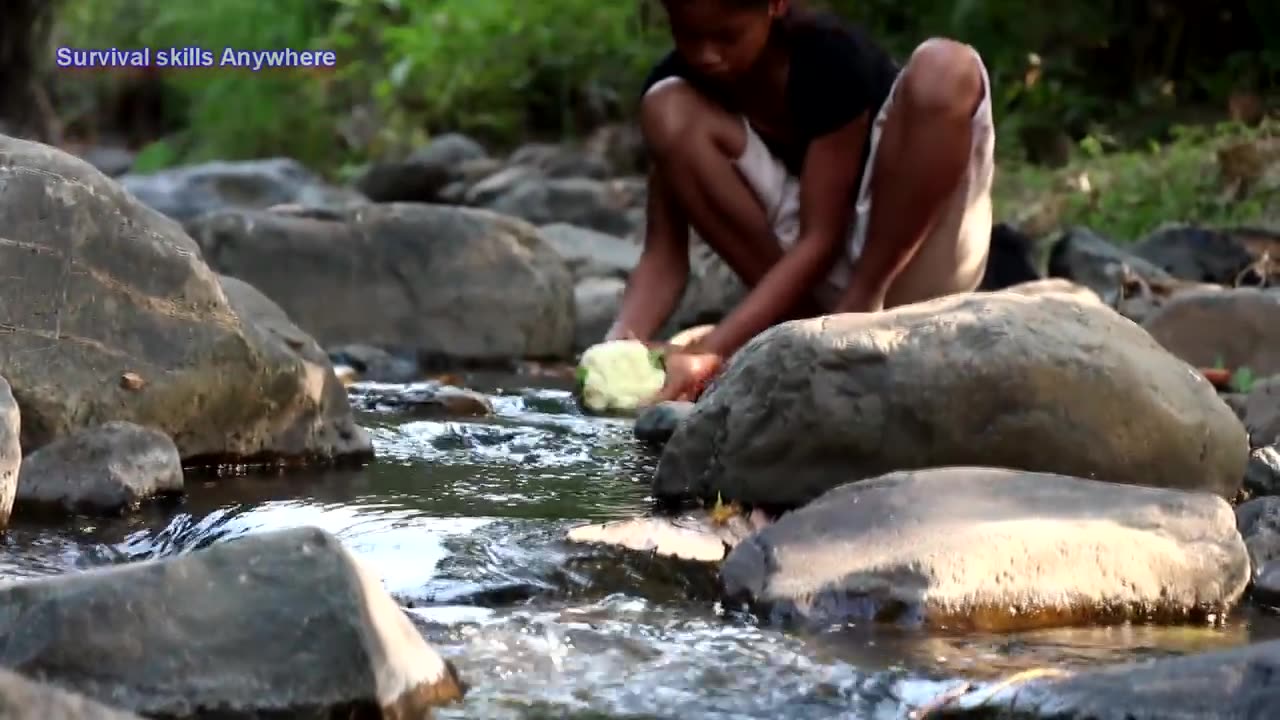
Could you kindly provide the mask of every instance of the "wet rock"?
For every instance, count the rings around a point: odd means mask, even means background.
[[[404,388],[386,389],[376,388],[366,389],[355,399],[363,408],[374,410],[404,412],[414,417],[424,419],[474,417],[486,417],[494,415],[493,403],[485,395],[472,391],[446,386],[434,382],[417,384]]]
[[[435,138],[423,147],[401,160],[389,160],[373,163],[355,182],[356,188],[374,202],[437,202],[442,200],[442,190],[451,184],[463,180],[465,176],[462,167],[465,163],[487,158],[487,150],[475,140],[459,133],[448,133]]]
[[[1048,262],[1048,276],[1068,279],[1094,290],[1105,303],[1130,319],[1140,322],[1175,294],[1198,287],[1197,283],[1176,278],[1149,261],[1120,248],[1086,228],[1076,227],[1065,231],[1051,249]]]
[[[0,529],[7,527],[15,498],[22,459],[22,452],[20,442],[21,420],[19,408],[8,383],[4,378],[0,376]]]
[[[184,488],[182,467],[178,449],[166,434],[131,423],[116,421],[78,431],[42,447],[26,457],[21,466],[16,503],[20,512],[29,507],[55,507],[70,513],[115,514],[135,508],[143,501],[158,495],[182,494]]]
[[[1089,670],[1059,678],[1034,679],[1015,683],[994,693],[981,691],[949,703],[947,707],[929,715],[933,718],[1016,718],[1031,720],[1158,720],[1202,718],[1231,718],[1257,720],[1274,716],[1275,699],[1280,692],[1280,674],[1274,670],[1280,663],[1280,640],[1221,651],[1155,659]]]
[[[1261,603],[1273,606],[1280,606],[1280,561],[1273,560],[1258,568],[1255,574],[1252,594],[1254,598]]]
[[[1246,544],[1253,569],[1259,568],[1274,560],[1280,560],[1280,497],[1261,497],[1241,504],[1235,510],[1237,527]]]
[[[184,717],[213,710],[223,716],[258,717],[267,714],[295,717],[423,717],[432,706],[459,699],[464,691],[453,669],[433,651],[375,577],[327,532],[307,527],[259,533],[168,559],[134,563],[7,585],[1,588],[0,664],[140,714]]]
[[[874,314],[846,314],[784,323],[762,333],[738,351],[665,446],[655,477],[654,492],[659,497],[693,496],[790,507],[801,505],[836,485],[897,470],[962,464],[1006,467],[1124,483],[1206,491],[1231,499],[1241,487],[1248,452],[1244,427],[1206,380],[1158,345],[1144,330],[1105,307],[1055,292],[1034,297],[1003,291],[952,296]]]
[[[1204,368],[1216,367],[1219,363],[1229,369],[1248,368],[1255,377],[1262,378],[1280,374],[1280,289],[1239,288],[1233,289],[1188,291],[1176,295],[1158,311],[1148,316],[1142,325],[1162,346],[1191,365]]]
[[[476,203],[482,207],[538,225],[562,222],[614,235],[624,235],[632,229],[623,205],[612,195],[608,184],[600,180],[585,177],[551,178],[534,171],[534,175],[527,175],[511,184],[507,190],[485,202]]]
[[[575,279],[580,281],[587,278],[626,278],[640,260],[641,248],[632,242],[599,232],[565,223],[553,223],[539,228],[538,232],[564,259]]]
[[[690,402],[669,401],[656,404],[646,409],[637,416],[634,425],[634,435],[636,439],[658,445],[666,443],[680,424],[693,413],[694,404]]]
[[[625,280],[609,277],[594,277],[581,280],[576,285],[574,291],[576,325],[575,326],[574,349],[580,351],[603,341],[617,316],[626,284]]]
[[[480,361],[501,361],[519,358],[568,358],[572,350],[574,325],[571,277],[562,260],[528,223],[482,210],[430,204],[383,203],[352,210],[337,221],[302,219],[260,211],[228,211],[207,215],[193,224],[193,232],[210,264],[220,272],[249,281],[282,306],[296,323],[328,347],[354,343],[410,349],[417,354]]]
[[[329,359],[336,365],[345,365],[351,368],[360,380],[369,382],[398,384],[413,382],[421,378],[422,374],[416,361],[396,356],[383,349],[361,344],[350,344],[328,350]]]
[[[571,529],[566,536],[569,541],[576,543],[605,545],[637,552],[653,553],[659,556],[709,563],[719,563],[728,552],[753,533],[769,524],[761,514],[749,516],[738,514],[715,520],[706,512],[676,517],[664,516],[652,516],[579,526]]]
[[[32,681],[8,670],[0,670],[0,720],[144,720],[141,716],[112,708],[74,693],[68,692],[49,684]]]
[[[144,204],[180,222],[186,222],[206,212],[231,208],[262,209],[280,204],[295,203],[307,206],[338,207],[364,203],[368,200],[354,190],[329,185],[297,161],[286,157],[239,161],[219,161],[165,170],[149,174],[125,174],[118,179],[121,185]]]
[[[1249,432],[1253,446],[1259,447],[1280,445],[1280,375],[1276,375],[1254,384],[1245,402],[1244,424]],[[1276,360],[1280,362],[1280,347],[1275,348]]]
[[[1229,232],[1190,225],[1174,225],[1161,228],[1134,246],[1131,251],[1177,278],[1199,282],[1234,286],[1246,271],[1257,259],[1244,244]]]
[[[1280,495],[1280,446],[1273,445],[1256,449],[1252,452],[1247,466],[1244,486],[1251,496],[1256,497]]]
[[[142,205],[113,181],[82,160],[47,145],[0,137],[0,239],[0,262],[13,278],[0,286],[0,365],[22,410],[22,444],[27,453],[76,430],[118,419],[157,429],[172,437],[185,460],[241,460],[278,457],[320,459],[369,455],[369,438],[355,427],[344,392],[327,393],[331,374],[327,359],[313,361],[303,354],[302,335],[282,337],[237,303],[202,259],[200,249],[175,222]]]
[[[990,248],[985,272],[979,290],[997,290],[1042,279],[1043,275],[1039,270],[1036,244],[1032,239],[1006,223],[997,223],[992,230]]]
[[[1051,474],[958,466],[895,473],[842,486],[782,518],[736,546],[721,569],[726,596],[744,599],[775,618],[799,618],[823,624],[851,619],[920,622],[935,627],[1005,630],[1018,628],[1121,622],[1137,618],[1170,621],[1199,620],[1232,607],[1249,582],[1249,560],[1229,504],[1214,495],[1100,482]]]

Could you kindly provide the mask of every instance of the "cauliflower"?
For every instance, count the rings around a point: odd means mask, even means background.
[[[660,351],[650,350],[644,343],[634,340],[616,340],[597,344],[589,348],[582,354],[577,370],[577,377],[581,399],[586,409],[594,413],[631,412],[637,410],[640,403],[651,397],[661,389],[665,381],[665,372],[662,366]]]

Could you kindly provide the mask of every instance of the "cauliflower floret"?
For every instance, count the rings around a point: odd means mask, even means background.
[[[595,414],[616,411],[635,411],[640,403],[651,397],[661,389],[665,381],[665,372],[662,367],[659,354],[652,351],[641,342],[634,340],[618,340],[595,344],[583,353],[578,366],[577,374],[583,405]]]

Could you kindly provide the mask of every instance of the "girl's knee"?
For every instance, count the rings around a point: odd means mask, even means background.
[[[731,132],[732,117],[705,97],[689,83],[679,78],[671,77],[658,82],[649,89],[642,98],[640,110],[641,130],[649,150],[659,156],[681,156],[691,148],[691,143],[712,142],[718,145],[726,132]]]
[[[904,71],[899,96],[894,99],[922,112],[964,115],[971,114],[983,92],[983,69],[980,58],[971,46],[946,38],[932,38],[920,44],[912,54]]]

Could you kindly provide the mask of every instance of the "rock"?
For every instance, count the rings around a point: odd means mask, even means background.
[[[584,142],[584,148],[589,154],[602,160],[609,171],[610,176],[633,174],[645,174],[648,164],[647,148],[639,124],[634,122],[601,125],[594,130]]]
[[[616,318],[627,283],[621,279],[606,277],[586,278],[576,284],[574,291],[576,327],[575,327],[574,350],[581,351],[603,340]]]
[[[115,421],[81,430],[59,439],[31,453],[22,462],[18,486],[17,501],[20,511],[29,506],[55,507],[70,513],[116,514],[136,507],[143,501],[158,495],[182,494],[184,487],[181,460],[178,449],[166,434],[128,422]]]
[[[193,232],[210,264],[220,272],[249,281],[280,305],[298,325],[328,347],[354,343],[411,349],[417,354],[483,361],[568,358],[571,354],[574,328],[572,279],[563,262],[530,224],[483,210],[430,204],[382,203],[351,210],[339,222],[302,219],[259,211],[227,211],[204,216],[193,224]]]
[[[1237,527],[1246,545],[1253,568],[1259,568],[1269,562],[1280,559],[1280,497],[1261,497],[1241,504],[1235,510]]]
[[[1142,323],[1143,327],[1165,348],[1193,366],[1208,368],[1215,367],[1220,362],[1229,369],[1248,368],[1258,379],[1280,374],[1280,289],[1239,288],[1220,290],[1199,290],[1180,293]]]
[[[634,243],[603,233],[565,223],[553,223],[539,228],[538,232],[559,254],[567,264],[576,281],[592,278],[627,278],[640,259],[641,248]]]
[[[422,373],[416,361],[396,356],[383,349],[361,344],[348,344],[329,350],[328,356],[335,365],[348,365],[362,381],[393,384],[410,383],[421,379]]]
[[[83,151],[80,156],[107,176],[116,177],[123,175],[129,172],[135,160],[135,154],[125,148],[116,146],[92,146]]]
[[[436,202],[442,199],[442,189],[465,178],[461,167],[468,162],[487,159],[487,150],[476,141],[459,133],[447,133],[436,138],[404,159],[382,161],[371,164],[355,182],[356,188],[374,202]]]
[[[798,506],[839,484],[896,470],[953,465],[987,465],[1133,484],[1208,491],[1231,499],[1241,486],[1248,452],[1244,427],[1204,378],[1159,346],[1145,331],[1108,308],[1055,292],[1032,296],[1005,291],[949,296],[873,314],[845,314],[783,323],[763,332],[737,352],[666,445],[654,479],[657,497],[722,497],[750,504]]]
[[[1280,495],[1280,446],[1273,445],[1256,449],[1251,453],[1244,482],[1244,487],[1251,495],[1255,497]]]
[[[0,665],[144,715],[185,717],[203,711],[230,717],[297,716],[423,717],[431,706],[459,699],[464,690],[452,667],[433,651],[378,581],[331,534],[308,527],[255,534],[163,560],[131,563],[1,586]]]
[[[77,694],[68,692],[49,684],[34,682],[8,670],[0,670],[0,720],[143,720],[142,716],[108,707]]]
[[[1271,561],[1259,568],[1255,574],[1252,596],[1255,600],[1274,607],[1280,605],[1280,561]]]
[[[1246,394],[1234,392],[1224,392],[1220,390],[1219,395],[1223,400],[1233,411],[1240,420],[1244,423],[1247,411],[1246,407],[1248,398]]]
[[[366,409],[373,410],[405,412],[416,418],[426,419],[472,417],[486,417],[494,415],[493,403],[485,395],[471,391],[442,385],[435,382],[428,382],[395,389],[366,388],[354,400]]]
[[[22,459],[22,453],[20,441],[21,423],[20,411],[7,381],[0,376],[0,529],[7,528],[15,499]]]
[[[516,165],[498,169],[478,180],[467,189],[462,199],[465,204],[484,207],[513,191],[517,186],[526,181],[534,182],[546,178],[543,173],[532,167]]]
[[[13,278],[0,285],[0,364],[22,411],[22,445],[26,453],[80,429],[118,419],[153,428],[171,437],[187,463],[289,459],[365,458],[372,452],[368,436],[356,427],[340,384],[329,393],[331,371],[327,359],[310,360],[297,334],[282,338],[239,305],[201,258],[200,248],[175,223],[143,205],[83,160],[42,144],[0,137],[0,239],[0,262]]]
[[[1192,225],[1171,225],[1159,229],[1133,247],[1132,252],[1175,277],[1191,281],[1234,286],[1237,280],[1257,260],[1248,249],[1230,233]]]
[[[507,160],[508,164],[535,168],[547,177],[555,179],[580,178],[603,180],[609,176],[610,169],[603,159],[576,148],[554,143],[527,143],[514,151]]]
[[[1250,434],[1251,442],[1254,447],[1260,447],[1280,445],[1280,375],[1276,375],[1255,384],[1251,389],[1245,403],[1244,423]],[[1275,359],[1280,363],[1280,347],[1271,348],[1276,354]]]
[[[680,424],[693,413],[694,404],[690,402],[669,401],[656,404],[646,409],[637,416],[633,430],[635,439],[657,445],[667,442]]]
[[[511,184],[508,189],[487,202],[477,203],[482,207],[538,225],[563,222],[614,235],[625,235],[632,229],[622,204],[612,196],[608,184],[596,179],[580,177],[560,178],[545,177],[535,171]]]
[[[1033,240],[1006,223],[997,223],[992,229],[990,249],[984,276],[979,288],[981,290],[999,290],[1018,284],[1040,280],[1043,276],[1038,268],[1036,244]]]
[[[728,551],[730,540],[736,543],[741,537],[722,538],[719,529],[704,517],[689,516],[679,518],[647,517],[574,527],[567,533],[569,542],[607,545],[639,552],[651,552],[660,556],[709,563],[721,562]]]
[[[929,718],[950,719],[1018,718],[1028,720],[1160,720],[1214,718],[1248,720],[1262,720],[1273,716],[1276,696],[1280,693],[1280,675],[1274,671],[1280,660],[1280,640],[1220,651],[1154,659],[1084,671],[1061,678],[1033,679],[1002,688],[994,694],[981,688],[973,696],[950,701],[946,707],[930,714]]]
[[[266,357],[289,369],[305,382],[306,395],[293,398],[289,416],[302,418],[302,422],[280,429],[275,438],[277,450],[290,457],[305,456],[313,447],[332,448],[332,455],[372,456],[372,442],[367,432],[355,423],[344,385],[338,379],[326,354],[315,340],[296,326],[280,306],[247,282],[228,276],[218,276],[230,308],[257,331],[260,342],[259,350]]]
[[[1087,287],[1071,281],[1059,278],[1050,278],[1019,283],[1005,288],[1005,291],[1029,296],[1039,296],[1049,294],[1058,294],[1067,296],[1078,301],[1102,305],[1102,301],[1095,291]]]
[[[1190,288],[1198,287],[1196,283],[1177,279],[1152,263],[1118,247],[1085,228],[1076,227],[1067,230],[1051,248],[1048,264],[1048,276],[1068,279],[1094,290],[1105,304],[1116,309],[1126,317],[1140,322],[1175,294]]]
[[[743,598],[776,618],[799,618],[823,624],[854,619],[889,621],[908,619],[936,627],[994,630],[1143,620],[1192,621],[1227,611],[1243,593],[1249,581],[1249,560],[1229,504],[1214,495],[1108,483],[1056,475],[991,468],[957,466],[895,473],[838,487],[738,544],[726,559],[721,574],[727,598]]]
[[[759,512],[749,516],[736,514],[721,520],[712,519],[706,512],[677,517],[652,516],[579,526],[571,529],[566,536],[570,542],[611,546],[638,552],[650,552],[660,556],[709,563],[719,563],[730,550],[757,530],[766,526],[768,522]]]
[[[120,185],[144,204],[180,222],[186,222],[204,213],[232,208],[249,209],[263,209],[279,204],[296,203],[306,206],[339,207],[362,204],[368,200],[354,190],[331,186],[295,160],[286,157],[228,162],[220,161],[171,169],[149,174],[126,174],[119,178]]]

